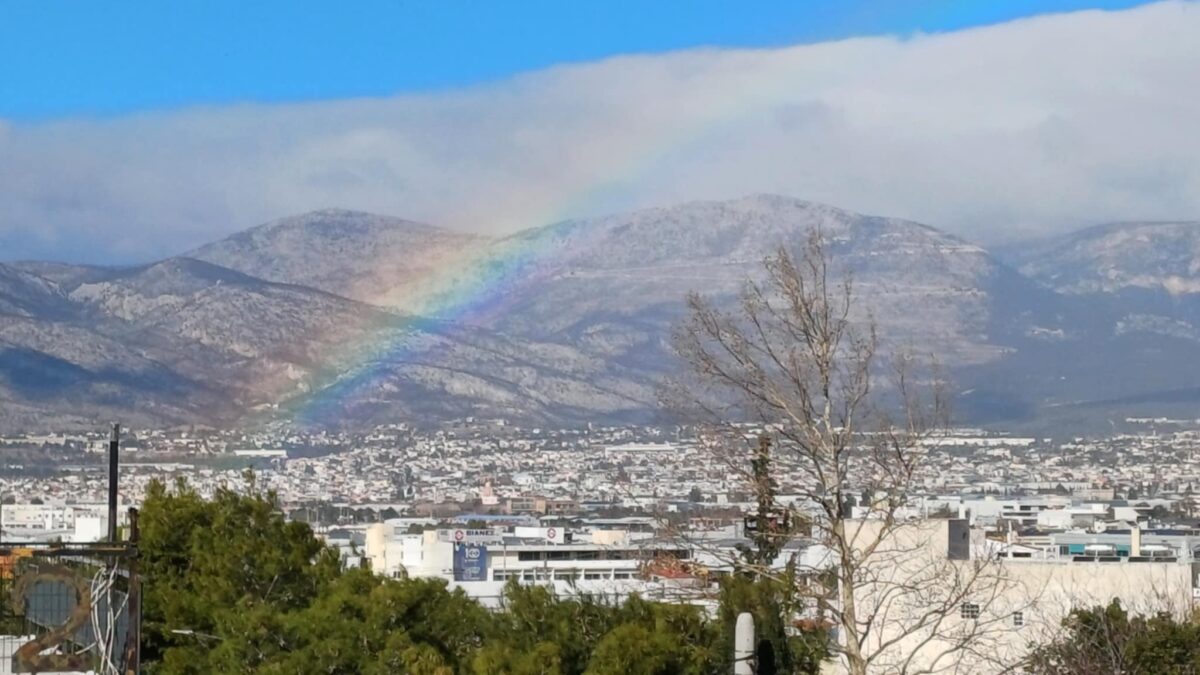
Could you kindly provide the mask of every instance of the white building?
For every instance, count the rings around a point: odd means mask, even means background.
[[[0,506],[0,538],[7,542],[32,542],[57,540],[80,543],[99,541],[107,538],[108,520],[106,504],[59,504],[8,504]],[[127,511],[123,506],[118,508],[118,526],[125,526],[127,522]]]
[[[663,591],[665,582],[645,573],[647,563],[665,557],[683,561],[689,560],[692,554],[687,547],[667,542],[633,538],[624,530],[601,530],[573,533],[554,527],[515,527],[512,532],[498,532],[493,530],[433,529],[418,533],[407,533],[407,528],[388,522],[369,526],[366,538],[366,556],[374,570],[381,575],[442,578],[485,604],[493,606],[498,603],[504,586],[509,580],[550,585],[560,594],[590,593],[619,599],[635,591],[652,597]]]
[[[907,663],[908,669],[930,672],[1000,673],[1024,656],[1031,645],[1049,640],[1062,630],[1062,621],[1073,608],[1106,605],[1115,598],[1133,612],[1152,614],[1166,612],[1182,620],[1191,614],[1197,586],[1190,553],[1181,545],[1178,556],[1149,555],[1140,543],[1140,533],[1128,534],[1132,556],[1102,555],[1093,553],[1060,555],[1058,546],[1042,548],[1019,545],[1009,547],[984,539],[963,520],[927,520],[905,525],[888,537],[872,555],[871,569],[863,576],[871,581],[854,589],[858,616],[873,616],[863,650],[875,655],[874,668],[886,673]],[[865,546],[874,540],[880,521],[857,521],[858,545]],[[964,634],[975,635],[974,649],[964,652],[954,647]],[[997,551],[1013,553],[1014,557],[996,557]],[[838,663],[833,672],[844,672]]]

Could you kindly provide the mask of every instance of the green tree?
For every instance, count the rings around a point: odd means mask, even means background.
[[[538,649],[543,644],[555,644],[562,673],[581,673],[600,638],[617,624],[617,611],[595,598],[584,596],[568,601],[556,597],[550,589],[540,586],[523,586],[512,580],[506,585],[504,593],[503,613],[497,616],[498,639],[514,654],[528,653]]]
[[[524,586],[511,582],[506,586],[503,612],[496,614],[497,628],[493,641],[475,661],[475,675],[515,675],[529,673],[572,675],[617,672],[623,654],[651,651],[648,657],[652,663],[661,655],[672,668],[671,673],[710,673],[719,660],[712,648],[718,637],[715,624],[705,619],[698,607],[648,602],[635,596],[621,603],[613,603],[604,598],[582,595],[566,599],[558,597],[545,587]],[[649,642],[644,645],[624,644],[647,634]],[[670,649],[659,654],[662,645],[669,645]],[[542,661],[529,657],[534,654],[542,655]]]
[[[619,603],[593,596],[558,597],[546,587],[508,584],[501,611],[491,611],[438,579],[386,579],[363,569],[341,570],[336,553],[321,543],[306,524],[285,521],[272,494],[258,491],[251,482],[243,492],[224,488],[207,500],[181,480],[171,487],[152,483],[142,507],[140,552],[143,575],[144,670],[163,675],[202,675],[207,673],[365,675],[405,674],[416,675],[704,675],[728,672],[732,622],[740,611],[753,611],[781,672],[808,672],[804,653],[784,629],[793,611],[790,599],[745,579],[722,588],[720,617],[713,621],[695,606],[649,602],[635,596]]]
[[[493,641],[478,652],[473,662],[473,672],[477,675],[563,675],[562,655],[557,644],[550,642],[538,642],[531,649],[521,650],[499,641]]]
[[[223,642],[232,627],[240,627],[249,616],[263,620],[277,613],[306,607],[339,571],[338,555],[315,538],[307,524],[285,521],[271,493],[260,493],[250,484],[247,495],[221,487],[212,499],[206,500],[181,480],[170,490],[158,481],[149,486],[141,513],[140,563],[143,576],[143,652],[146,662],[163,661],[163,672],[204,672],[202,655],[214,650],[209,642]]]
[[[208,501],[181,481],[169,490],[161,482],[150,485],[142,510],[141,562],[144,575],[144,658],[150,671],[161,673],[280,673],[419,673],[443,675],[464,671],[488,634],[494,631],[492,615],[460,591],[449,593],[443,580],[388,580],[361,569],[342,571],[336,552],[321,544],[306,524],[284,521],[271,494],[256,491],[251,483],[244,494],[224,488]]]
[[[745,611],[751,613],[755,619],[757,674],[762,675],[819,673],[822,660],[828,656],[828,635],[820,630],[803,631],[789,625],[801,607],[801,600],[796,591],[797,583],[789,577],[795,572],[790,569],[779,577],[755,577],[744,574],[727,577],[721,581],[717,620],[720,639],[717,651],[731,671],[735,629],[738,615]]]
[[[754,456],[751,461],[753,489],[755,494],[756,508],[753,518],[753,547],[745,550],[745,556],[749,565],[770,566],[780,553],[789,537],[787,519],[789,514],[783,509],[778,508],[776,502],[776,483],[772,473],[771,438],[763,434],[758,440],[758,445]]]
[[[1026,671],[1038,675],[1182,675],[1200,672],[1200,626],[1195,621],[1179,622],[1167,615],[1150,617],[1130,614],[1115,598],[1109,605],[1073,610],[1063,622],[1064,633],[1056,639],[1033,649],[1026,665]]]
[[[717,637],[712,624],[704,620],[695,607],[645,602],[634,596],[623,605],[617,615],[622,622],[603,636],[592,654],[583,675],[697,675],[722,672],[720,656],[713,650]]]
[[[675,675],[684,673],[678,652],[679,648],[667,635],[655,632],[643,626],[635,624],[624,624],[610,631],[598,645],[585,675]]]
[[[481,643],[491,620],[486,610],[459,591],[449,593],[443,581],[410,579],[397,581],[375,576],[366,570],[356,569],[347,572],[330,584],[310,607],[283,616],[277,636],[284,647],[270,655],[258,672],[275,674],[309,672],[378,675],[400,672],[461,672]],[[251,656],[263,646],[256,644],[237,649],[240,659]]]

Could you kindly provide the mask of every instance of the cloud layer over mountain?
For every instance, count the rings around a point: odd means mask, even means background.
[[[1186,219],[1200,217],[1200,78],[1200,4],[1169,2],[1121,12],[1079,12],[939,35],[868,38],[771,50],[697,50],[560,67],[481,87],[396,98],[279,105],[246,105],[144,114],[114,119],[0,125],[0,259],[51,257],[89,261],[153,259],[284,214],[330,206],[351,206],[493,235],[548,222],[658,204],[770,191],[926,222],[988,243],[1120,219]]]

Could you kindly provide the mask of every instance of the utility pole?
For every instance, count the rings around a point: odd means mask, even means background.
[[[142,616],[141,579],[139,553],[137,548],[140,540],[138,509],[131,507],[128,511],[128,545],[132,554],[129,559],[127,606],[127,614],[129,621],[127,626],[124,665],[125,665],[125,675],[138,675],[140,671],[140,649],[142,630],[141,620]]]
[[[109,474],[108,497],[108,539],[110,543],[118,542],[117,509],[120,432],[120,424],[114,422],[111,427],[109,446]]]

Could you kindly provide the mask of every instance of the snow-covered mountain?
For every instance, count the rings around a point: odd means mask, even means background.
[[[1134,222],[1099,225],[1049,239],[1015,244],[998,250],[1000,257],[1047,289],[1053,290],[1071,306],[1083,339],[1067,352],[1032,360],[1028,352],[1011,360],[1011,369],[996,375],[1001,381],[1023,372],[1030,389],[1055,397],[1055,407],[1082,417],[1102,413],[1119,418],[1123,413],[1194,416],[1200,397],[1200,283],[1200,222]]]
[[[978,246],[917,222],[867,216],[787,197],[759,194],[734,201],[692,203],[554,224],[493,241],[382,216],[329,210],[283,219],[152,265],[114,270],[43,262],[0,266],[0,428],[83,425],[114,416],[136,423],[244,424],[281,419],[350,424],[391,420],[429,421],[475,414],[561,423],[655,419],[656,381],[676,367],[668,340],[688,292],[698,290],[720,303],[734,303],[745,280],[760,273],[762,259],[779,246],[798,246],[814,227],[826,233],[836,262],[851,271],[864,316],[869,312],[887,341],[928,350],[950,369],[960,393],[955,403],[962,417],[974,421],[1026,419],[1057,410],[1076,415],[1179,396],[1200,374],[1200,330],[1183,292],[1194,269],[1177,251],[1190,234],[1186,226],[1135,226],[1150,232],[1115,234],[1110,227],[1007,251],[1027,277]],[[1144,283],[1153,274],[1183,282]]]
[[[27,272],[17,267],[0,263],[0,314],[27,317],[37,314],[55,314],[68,311],[69,303],[56,284],[44,278]]]
[[[1200,221],[1184,222],[1117,223],[1096,226],[1056,238],[1009,247],[1002,252],[1023,273],[1061,292],[1070,294],[1113,293],[1130,289],[1160,291],[1175,296],[1200,294]]]
[[[192,423],[247,424],[312,413],[314,422],[449,418],[472,414],[573,422],[589,414],[643,417],[652,413],[654,389],[648,378],[610,366],[567,346],[509,339],[485,330],[412,317],[308,287],[270,282],[195,259],[173,258],[147,266],[62,275],[64,285],[7,267],[0,269],[4,300],[0,315],[0,429],[88,427],[116,418],[135,425]]]
[[[119,418],[142,424],[202,419],[211,414],[231,414],[220,393],[184,376],[186,357],[153,336],[131,341],[124,325],[76,300],[57,282],[13,266],[0,266],[0,429],[93,425],[105,419]]]
[[[401,307],[412,290],[440,272],[440,267],[461,259],[488,241],[479,236],[454,232],[402,219],[340,209],[326,209],[264,224],[186,253],[185,257],[206,261],[266,280],[307,286],[368,303]]]
[[[1110,324],[1103,329],[1117,335],[1150,334],[1200,344],[1200,222],[1118,223],[1089,228],[1057,238],[1009,248],[1003,252],[1024,274],[1108,318]]]
[[[1001,357],[1011,347],[1010,342],[1039,330],[1064,330],[1044,308],[1051,296],[991,257],[985,250],[934,229],[908,221],[859,215],[831,207],[768,194],[723,202],[699,202],[581,221],[571,221],[519,234],[495,245],[502,260],[507,250],[537,250],[536,273],[515,286],[505,301],[506,312],[492,318],[491,327],[504,333],[564,341],[639,368],[669,362],[665,344],[671,325],[683,315],[682,299],[693,289],[724,303],[734,303],[746,279],[761,274],[763,257],[780,246],[798,246],[815,227],[830,239],[832,256],[851,271],[860,302],[893,341],[920,344],[956,365],[985,363]],[[1025,301],[1026,315],[1011,315],[1017,299]]]

